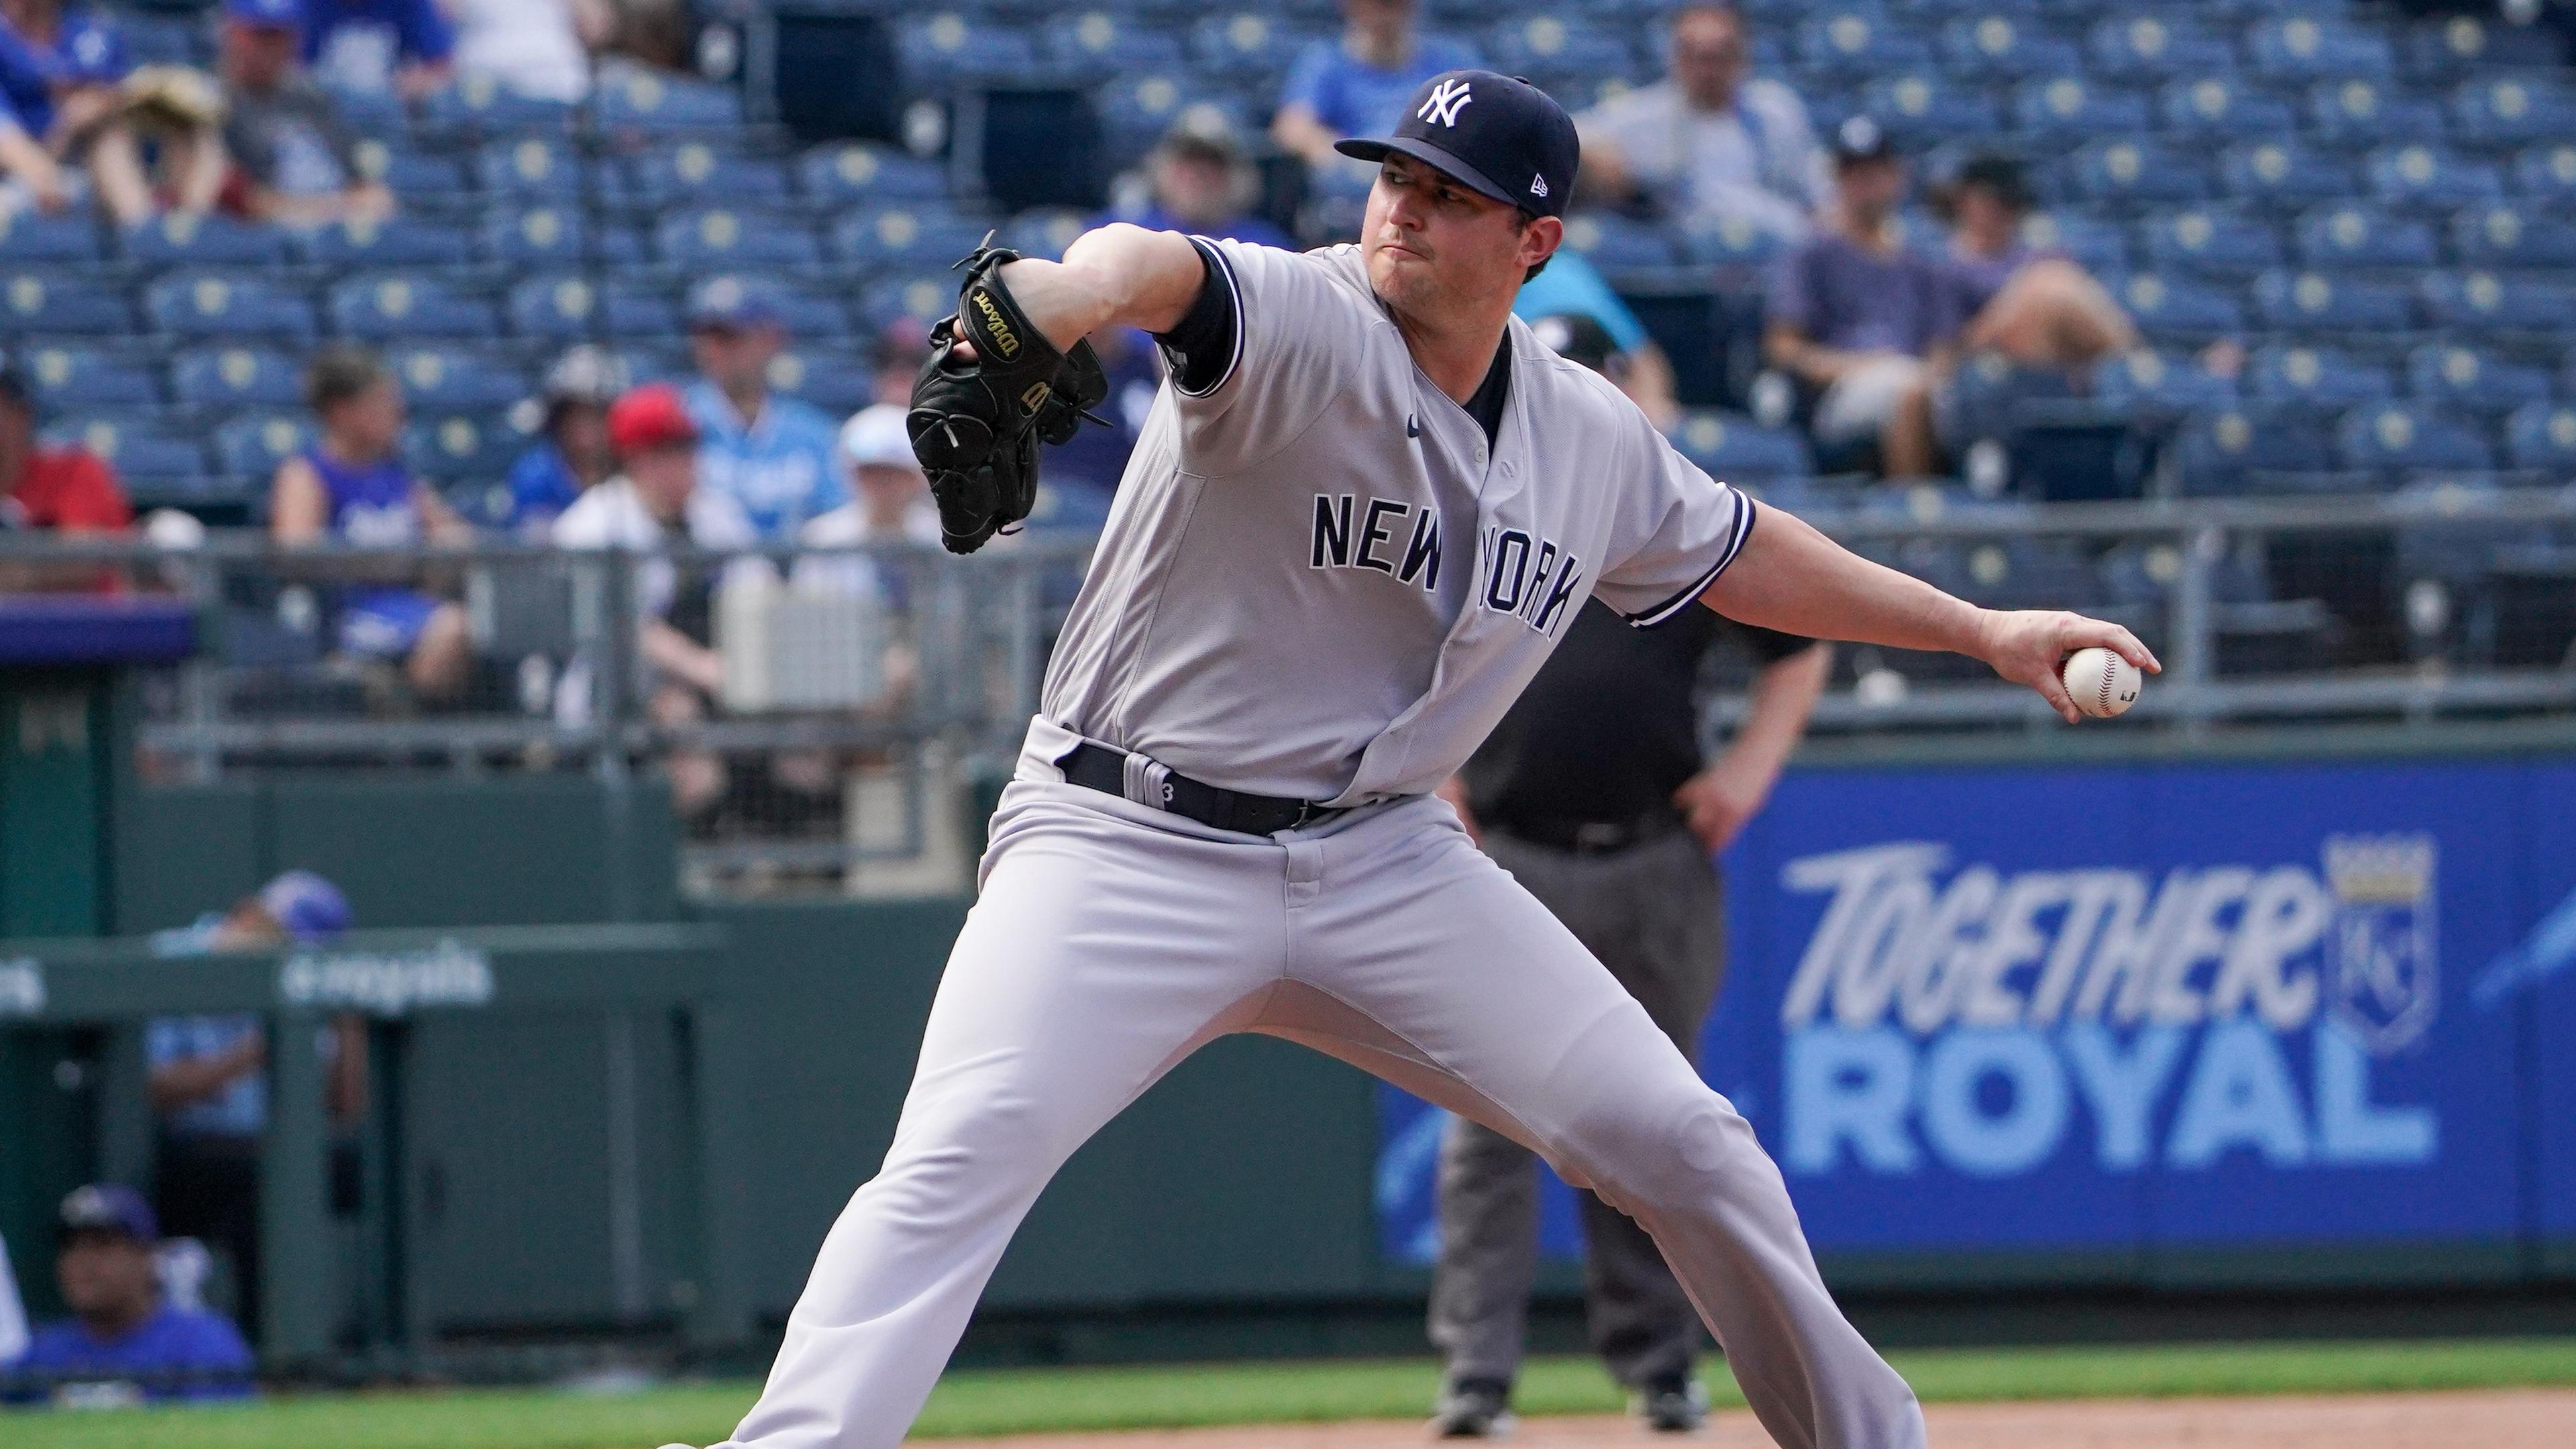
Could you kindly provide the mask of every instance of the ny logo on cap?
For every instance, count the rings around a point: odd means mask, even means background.
[[[1460,80],[1449,80],[1441,83],[1434,88],[1417,114],[1420,118],[1453,128],[1459,111],[1472,100],[1468,83]]]

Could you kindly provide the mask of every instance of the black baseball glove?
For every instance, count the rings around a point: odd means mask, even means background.
[[[938,506],[944,545],[953,553],[968,554],[1027,517],[1035,501],[1038,443],[1061,444],[1072,437],[1089,413],[1108,393],[1106,375],[1087,340],[1062,353],[1030,322],[998,274],[1018,253],[991,245],[991,235],[959,265],[966,270],[957,314],[939,321],[930,334],[932,351],[912,388],[907,429]],[[959,354],[960,342],[972,344],[972,359]]]

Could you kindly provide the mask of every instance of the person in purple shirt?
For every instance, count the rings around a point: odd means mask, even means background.
[[[203,1401],[245,1397],[251,1392],[252,1352],[232,1324],[217,1314],[171,1304],[160,1285],[156,1255],[161,1236],[151,1209],[134,1189],[114,1184],[94,1184],[76,1189],[61,1203],[57,1281],[72,1318],[39,1329],[11,1374],[21,1385],[11,1396],[22,1400],[39,1395],[66,1406],[96,1407],[154,1401]]]
[[[316,80],[332,90],[365,93],[393,92],[406,101],[416,101],[445,85],[452,74],[454,31],[434,0],[304,0],[303,59]]]
[[[1462,44],[1444,37],[1418,35],[1415,28],[1416,0],[1344,0],[1345,32],[1339,39],[1314,41],[1291,66],[1271,131],[1278,144],[1320,170],[1344,165],[1332,146],[1346,137],[1376,133],[1405,110],[1417,88],[1441,72],[1473,66],[1477,60]]]

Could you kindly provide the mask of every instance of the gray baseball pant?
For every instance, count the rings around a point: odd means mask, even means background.
[[[1687,1059],[1695,1059],[1697,1033],[1717,995],[1723,969],[1723,929],[1717,873],[1695,837],[1683,829],[1615,854],[1579,855],[1535,845],[1488,826],[1483,847],[1602,963]],[[1444,1351],[1448,1381],[1515,1379],[1525,1346],[1528,1301],[1539,1260],[1536,1164],[1528,1148],[1468,1118],[1456,1117],[1444,1135],[1438,1174],[1441,1250],[1430,1301],[1430,1338]],[[1635,1387],[1690,1371],[1701,1332],[1699,1318],[1650,1235],[1632,1218],[1585,1192],[1580,1198],[1584,1234],[1587,1322],[1592,1346],[1619,1382]]]
[[[731,1449],[893,1449],[925,1402],[1015,1228],[1053,1173],[1089,1136],[1203,1042],[1248,1030],[1308,1044],[1514,1138],[1634,1217],[1652,1233],[1721,1344],[1756,1416],[1788,1449],[1915,1449],[1925,1436],[1912,1391],[1844,1319],[1818,1277],[1781,1178],[1742,1117],[1706,1085],[1647,1014],[1553,916],[1470,841],[1445,802],[1416,796],[1266,839],[1230,834],[1064,782],[1050,762],[1073,738],[1041,719],[995,817],[981,885],[932,1008],[915,1077],[886,1160],[828,1233],[762,1395],[729,1442]],[[1295,1124],[1269,1124],[1289,1151]]]

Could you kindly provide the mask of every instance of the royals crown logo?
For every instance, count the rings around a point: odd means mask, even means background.
[[[2421,1037],[2439,1011],[2439,981],[2436,942],[2436,844],[2430,835],[2330,836],[2323,844],[2323,871],[2337,904],[2329,975],[2333,1016],[2375,1055],[2390,1055]]]

